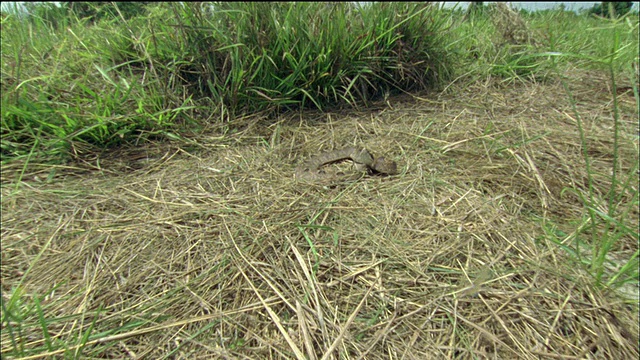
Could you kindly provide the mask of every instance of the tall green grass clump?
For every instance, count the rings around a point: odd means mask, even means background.
[[[153,74],[152,59],[139,51],[149,39],[144,24],[136,24],[132,27],[116,18],[89,25],[88,20],[76,18],[72,12],[59,21],[16,13],[3,20],[2,45],[2,91],[1,144],[3,163],[18,158],[37,158],[41,160],[61,161],[71,153],[81,155],[90,147],[105,148],[141,138],[149,138],[172,127],[190,102],[188,93],[181,99],[176,97],[181,93],[165,88],[163,80]]]
[[[449,76],[450,66],[444,48],[446,18],[437,7],[424,4],[377,3],[360,6],[348,3],[217,3],[210,7],[192,5],[174,6],[181,39],[185,40],[186,50],[195,57],[193,62],[202,67],[196,71],[201,90],[215,101],[233,110],[258,111],[277,108],[288,109],[311,106],[319,108],[344,103],[354,106],[381,95],[386,91],[413,90],[433,87]]]
[[[2,161],[33,157],[59,161],[71,154],[80,155],[91,147],[102,148],[159,137],[174,137],[178,131],[185,133],[210,119],[224,119],[242,112],[286,110],[302,107],[324,108],[343,104],[355,106],[390,92],[418,90],[437,86],[450,77],[452,64],[446,49],[447,19],[438,7],[424,4],[378,3],[359,6],[349,3],[167,3],[147,5],[143,14],[137,7],[133,16],[125,16],[117,3],[109,3],[107,11],[98,5],[70,7],[63,11],[49,5],[28,15],[11,14],[3,21],[2,44]]]

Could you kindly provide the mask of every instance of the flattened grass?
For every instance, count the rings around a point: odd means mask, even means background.
[[[184,152],[178,143],[125,153],[103,158],[99,168],[77,165],[87,171],[80,182],[71,173],[55,175],[51,183],[35,181],[36,174],[27,174],[23,187],[2,187],[2,274],[3,312],[6,320],[2,334],[2,352],[5,357],[44,356],[49,353],[106,357],[224,356],[228,357],[327,358],[342,356],[381,359],[393,354],[410,358],[539,357],[588,358],[634,358],[638,356],[638,300],[607,286],[596,287],[588,269],[568,250],[576,244],[567,236],[555,242],[551,235],[575,231],[567,223],[586,214],[581,199],[565,188],[587,191],[588,183],[578,133],[568,100],[563,101],[561,84],[519,84],[505,87],[496,81],[486,86],[477,84],[435,95],[394,97],[367,112],[290,115],[269,126],[260,117],[249,117],[232,124],[238,131],[221,139],[215,131],[197,139],[201,150]],[[377,154],[385,154],[400,162],[403,173],[391,178],[368,178],[331,187],[303,186],[293,180],[294,166],[317,151],[361,143]],[[612,145],[607,88],[590,86],[598,74],[580,73],[591,82],[568,82],[576,97],[592,159],[594,197],[606,199]],[[638,164],[637,113],[632,95],[620,95],[619,169],[630,172]],[[637,238],[628,232],[608,251],[612,265],[604,277],[612,277],[638,247]],[[637,170],[625,193],[620,194],[622,204],[637,204]],[[627,226],[638,227],[637,207],[628,206]]]

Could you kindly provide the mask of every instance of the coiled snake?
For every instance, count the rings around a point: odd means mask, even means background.
[[[366,148],[358,147],[348,147],[343,149],[325,152],[314,157],[297,167],[296,172],[296,179],[308,182],[326,182],[336,180],[347,180],[356,179],[362,177],[363,173],[371,174],[394,175],[398,173],[396,162],[389,160],[382,156],[375,158]],[[337,162],[344,160],[349,160],[353,161],[357,172],[346,176],[324,173],[320,168],[325,165]]]

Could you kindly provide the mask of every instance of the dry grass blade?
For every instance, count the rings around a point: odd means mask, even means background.
[[[298,263],[304,274],[304,280],[299,283],[306,283],[310,289],[310,292],[313,298],[313,302],[316,306],[315,313],[317,317],[317,321],[324,339],[328,339],[329,338],[325,323],[322,306],[321,307],[320,297],[318,294],[318,288],[313,276],[310,270],[297,247],[288,237],[287,240],[289,243]],[[303,319],[301,312],[297,314]]]
[[[375,283],[370,286],[368,290],[364,295],[359,304],[351,314],[344,325],[341,328],[340,332],[336,338],[331,344],[328,350],[324,354],[321,359],[326,360],[330,357],[335,350],[340,344],[344,337],[348,329],[351,325],[368,297],[375,284]]]
[[[267,303],[262,296],[251,280],[246,274],[240,265],[238,269],[257,296],[267,311],[273,322],[284,337],[287,342],[298,359],[305,359],[304,355],[297,345],[294,342],[287,331],[283,326],[280,318]],[[257,271],[244,255],[233,238],[232,234],[229,239],[232,241],[235,248],[238,253],[246,263],[256,271]],[[270,286],[284,302],[287,302],[286,298],[271,284],[269,284]],[[267,278],[262,278],[268,282]],[[229,231],[228,226],[227,229]]]
[[[301,304],[299,301],[296,301],[296,308],[299,321],[299,329],[302,334],[303,339],[305,348],[307,352],[307,358],[313,360],[317,359],[315,353],[314,348],[309,332],[308,327]]]

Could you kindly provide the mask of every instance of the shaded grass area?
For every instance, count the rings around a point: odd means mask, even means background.
[[[504,84],[499,81],[452,86],[445,92],[390,98],[362,112],[307,112],[274,120],[253,116],[213,128],[194,140],[189,150],[181,141],[121,150],[95,160],[55,167],[29,167],[18,185],[5,182],[2,191],[2,277],[3,307],[2,356],[11,357],[56,353],[68,356],[125,357],[339,358],[470,358],[638,358],[638,323],[637,276],[626,279],[632,290],[615,290],[606,284],[638,249],[637,233],[628,232],[612,245],[602,285],[596,287],[588,266],[570,251],[582,251],[571,234],[581,228],[570,223],[587,215],[582,199],[567,188],[586,194],[592,177],[593,196],[603,205],[612,186],[610,173],[613,156],[610,93],[600,73],[572,73],[567,85],[575,97],[591,159],[591,175],[586,170],[574,111],[558,82]],[[387,178],[370,177],[329,187],[301,185],[292,179],[295,166],[317,152],[361,143],[378,155],[385,154],[400,163],[401,175]],[[619,168],[631,177],[627,186],[619,189],[619,212],[627,211],[628,228],[638,228],[638,111],[632,91],[619,94]],[[16,178],[21,166],[4,165],[3,180]],[[581,246],[596,246],[584,235]]]

